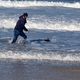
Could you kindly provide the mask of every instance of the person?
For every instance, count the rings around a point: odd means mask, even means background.
[[[24,32],[24,31],[28,31],[28,30],[25,26],[25,24],[28,22],[26,20],[28,16],[28,13],[25,13],[19,17],[19,20],[18,20],[14,29],[14,37],[11,43],[15,43],[19,35],[20,36],[21,36],[25,39],[27,39],[27,37]]]

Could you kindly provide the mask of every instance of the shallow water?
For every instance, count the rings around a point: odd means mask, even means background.
[[[75,61],[76,61],[80,62],[80,41],[79,43],[80,39],[79,36],[80,32],[78,31],[60,31],[48,30],[30,29],[30,32],[26,34],[28,37],[27,41],[24,45],[23,40],[20,36],[18,39],[16,43],[15,44],[11,44],[10,45],[9,40],[11,40],[11,37],[6,37],[6,35],[3,39],[3,36],[0,40],[0,45],[1,43],[0,50],[0,58],[7,58],[18,59],[16,58],[23,59],[39,59],[37,60],[41,59],[43,60],[45,59],[52,60],[65,61],[63,62],[67,61],[71,61],[75,63]],[[36,42],[38,41],[32,42],[28,42],[31,40],[36,39],[34,40],[38,39],[43,38],[41,39],[46,39],[48,37],[50,40],[50,42],[40,41],[42,42]],[[2,34],[6,34],[5,33],[7,34],[13,31],[12,30],[11,28],[9,31],[9,28],[7,33],[3,31]]]

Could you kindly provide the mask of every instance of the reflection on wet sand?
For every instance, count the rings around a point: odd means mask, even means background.
[[[21,61],[21,60],[12,61],[8,60],[10,61],[6,60],[0,60],[0,80],[80,80],[80,68],[78,67],[72,67],[74,68],[70,67],[66,67],[62,66],[64,67],[54,66],[53,65],[46,63],[48,62],[39,62],[35,60],[34,61],[32,60]]]

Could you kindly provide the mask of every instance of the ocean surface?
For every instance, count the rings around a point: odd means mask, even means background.
[[[32,0],[17,1],[15,0],[11,1],[5,0],[0,0],[0,80],[80,80],[80,56],[80,1],[76,0]],[[27,24],[25,25],[29,30],[29,32],[25,32],[28,38],[27,37],[27,41],[24,45],[23,41],[23,38],[21,37],[20,36],[15,44],[10,44],[10,42],[13,38],[13,30],[20,15],[21,15],[25,12],[26,12],[30,15],[29,16],[27,20]],[[31,40],[41,39],[45,39],[48,38],[50,39],[50,42],[41,41],[41,42],[36,41],[34,42],[28,42]]]

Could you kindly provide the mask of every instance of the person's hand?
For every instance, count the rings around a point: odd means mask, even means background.
[[[28,29],[25,30],[28,31]]]

